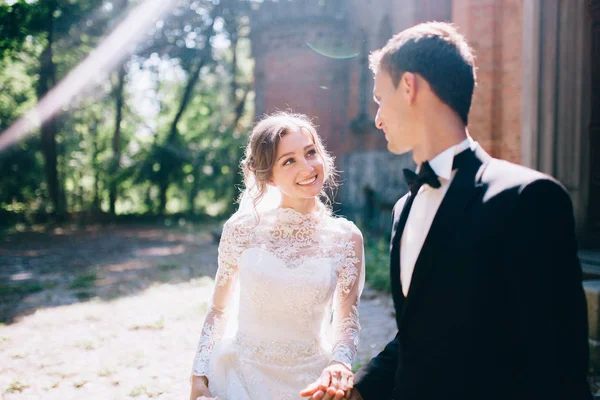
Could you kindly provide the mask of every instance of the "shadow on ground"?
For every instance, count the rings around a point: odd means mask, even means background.
[[[134,294],[147,288],[156,283],[177,283],[203,276],[213,277],[216,271],[217,246],[211,234],[218,226],[215,222],[171,227],[160,225],[121,225],[54,228],[46,231],[40,229],[14,233],[3,237],[0,243],[0,322],[8,324],[41,308],[53,307],[96,299],[109,300]]]

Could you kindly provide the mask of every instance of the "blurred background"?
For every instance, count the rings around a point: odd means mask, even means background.
[[[397,169],[411,164],[410,156],[398,157],[387,153],[383,136],[373,126],[372,78],[367,61],[369,52],[382,46],[394,33],[423,20],[454,21],[476,51],[479,81],[471,114],[470,134],[492,155],[536,168],[555,176],[566,185],[574,201],[580,239],[591,246],[600,246],[600,179],[598,125],[598,102],[597,31],[598,5],[596,1],[476,0],[193,0],[138,1],[132,0],[4,0],[0,9],[0,150],[0,220],[2,224],[108,220],[126,216],[228,216],[235,208],[236,186],[240,181],[238,165],[245,139],[254,119],[274,110],[289,109],[312,116],[342,172],[337,208],[351,218],[377,230],[386,229],[389,209],[406,190]]]
[[[182,398],[201,321],[207,306],[216,265],[216,246],[222,221],[234,211],[240,183],[239,163],[252,122],[269,111],[290,110],[311,116],[342,173],[334,211],[355,221],[366,233],[367,278],[373,293],[365,295],[371,326],[391,328],[366,331],[367,344],[359,362],[367,361],[394,332],[388,296],[378,291],[389,291],[387,243],[391,207],[407,191],[400,169],[414,166],[410,156],[389,154],[383,134],[375,128],[368,53],[384,45],[393,34],[424,20],[454,21],[475,50],[478,80],[468,131],[491,155],[547,172],[562,181],[573,199],[585,279],[594,283],[600,276],[600,0],[0,0],[0,323],[0,398],[106,398],[147,397]],[[600,340],[597,318],[591,321],[590,336]],[[588,289],[588,301],[598,303],[599,289]]]

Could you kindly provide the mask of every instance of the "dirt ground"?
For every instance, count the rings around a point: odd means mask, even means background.
[[[0,399],[122,399],[137,398],[186,399],[189,391],[189,374],[198,337],[211,293],[216,266],[217,247],[211,234],[216,225],[190,225],[175,223],[171,226],[96,226],[13,233],[2,238],[0,244],[0,391]],[[377,353],[395,334],[391,298],[366,289],[361,306],[361,347],[358,363],[364,363]]]

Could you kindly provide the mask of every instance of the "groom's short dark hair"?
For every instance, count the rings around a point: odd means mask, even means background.
[[[397,87],[403,74],[407,72],[417,73],[426,80],[436,95],[459,115],[466,126],[468,122],[468,116],[476,80],[476,72],[473,53],[465,39],[457,30],[456,26],[450,23],[438,22],[426,22],[407,29],[393,36],[384,47],[370,54],[370,67],[375,74],[381,68],[390,75],[395,86]]]

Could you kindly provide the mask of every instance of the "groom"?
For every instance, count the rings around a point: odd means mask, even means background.
[[[371,55],[371,67],[375,74],[374,97],[379,106],[375,125],[384,132],[390,152],[400,154],[411,151],[419,174],[405,171],[411,192],[399,200],[394,208],[391,247],[391,279],[398,333],[379,355],[357,373],[351,398],[370,400],[488,399],[515,400],[556,399],[567,400],[592,399],[585,376],[588,366],[588,341],[586,304],[577,252],[572,205],[569,196],[561,184],[547,175],[491,157],[467,135],[468,116],[475,84],[474,56],[465,40],[451,24],[433,22],[417,25],[396,35],[381,49]]]

